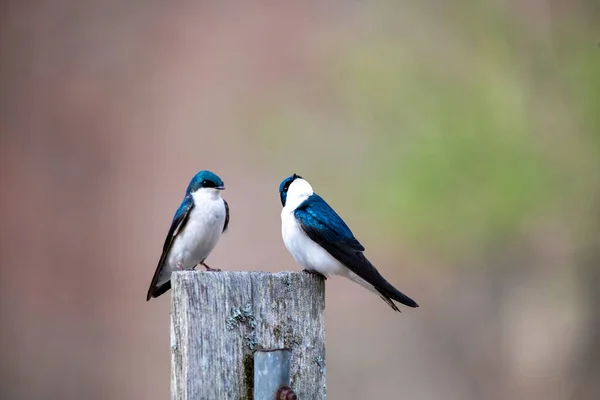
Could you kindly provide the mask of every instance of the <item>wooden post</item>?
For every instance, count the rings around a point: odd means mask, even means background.
[[[326,391],[325,368],[325,351],[324,282],[321,277],[301,272],[282,272],[278,273],[230,271],[213,272],[197,271],[173,272],[172,279],[171,348],[172,356],[172,376],[171,391],[173,400],[224,399],[253,399],[253,352],[258,349],[273,349],[286,348],[291,350],[291,386],[300,399],[325,399]]]

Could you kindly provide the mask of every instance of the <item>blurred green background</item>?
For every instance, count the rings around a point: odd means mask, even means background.
[[[288,175],[299,172],[344,217],[383,275],[422,306],[396,315],[377,297],[342,278],[327,281],[327,361],[328,399],[600,399],[600,213],[600,8],[596,1],[388,1],[272,2],[255,0],[241,4],[194,2],[60,0],[52,2],[2,2],[0,16],[0,157],[1,197],[0,254],[1,398],[26,399],[162,399],[170,397],[169,294],[146,304],[144,298],[171,218],[190,178],[200,169],[212,169],[224,179],[232,215],[231,227],[211,255],[210,265],[229,270],[299,270],[280,239],[278,184]]]

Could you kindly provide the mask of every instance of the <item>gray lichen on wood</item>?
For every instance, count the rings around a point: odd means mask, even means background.
[[[278,273],[223,271],[219,272],[187,271],[172,274],[172,328],[171,332],[172,368],[172,399],[180,400],[205,399],[252,399],[253,367],[253,350],[287,348],[292,351],[291,370],[291,385],[299,399],[324,399],[326,391],[325,378],[325,353],[324,282],[317,276],[300,272],[282,272]]]

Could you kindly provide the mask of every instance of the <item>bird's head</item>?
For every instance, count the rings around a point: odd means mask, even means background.
[[[224,184],[220,177],[208,170],[204,170],[199,172],[194,176],[190,182],[186,191],[186,194],[192,194],[201,191],[215,194],[225,189]]]
[[[285,207],[288,201],[293,202],[291,205],[297,206],[314,193],[310,184],[300,176],[296,174],[293,174],[282,181],[279,188],[280,197],[282,205]]]

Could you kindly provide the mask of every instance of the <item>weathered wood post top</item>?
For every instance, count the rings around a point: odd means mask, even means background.
[[[171,397],[175,400],[218,399],[253,399],[253,351],[260,349],[277,349],[286,348],[291,350],[291,386],[300,399],[324,399],[326,394],[325,365],[325,350],[324,281],[318,276],[301,272],[282,272],[278,273],[233,271],[210,272],[200,271],[187,271],[172,273],[171,351],[172,355],[172,372]]]

